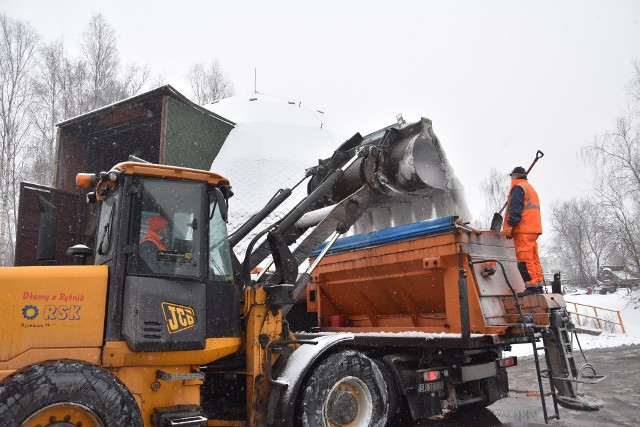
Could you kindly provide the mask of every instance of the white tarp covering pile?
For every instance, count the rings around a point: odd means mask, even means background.
[[[355,134],[357,130],[347,131],[324,113],[313,109],[298,101],[290,101],[261,94],[231,97],[204,107],[236,123],[211,167],[212,170],[230,179],[234,195],[230,202],[229,231],[233,232],[268,202],[278,189],[291,187],[303,178],[306,169],[318,164],[318,160],[330,157],[338,146]],[[399,205],[391,207],[377,207],[366,213],[352,229],[357,233],[445,215],[460,215],[464,218],[468,217],[461,186],[455,177],[449,164],[443,160],[447,164],[434,167],[427,163],[415,166],[426,176],[446,173],[445,177],[435,177],[437,181],[448,181],[457,190],[452,193],[438,194],[432,198],[408,200]],[[239,255],[246,246],[247,241],[263,228],[278,220],[306,195],[306,182],[235,249]],[[394,121],[380,125],[380,129]],[[425,170],[432,167],[433,171]]]
[[[236,229],[269,201],[278,189],[293,186],[304,177],[305,169],[318,164],[318,159],[330,157],[335,149],[352,135],[344,131],[330,118],[298,101],[290,101],[260,94],[235,96],[204,107],[236,123],[236,127],[232,130],[210,169],[230,179],[234,195],[230,200],[229,233]],[[272,224],[306,195],[306,180],[263,224]],[[237,249],[244,249],[242,243]]]

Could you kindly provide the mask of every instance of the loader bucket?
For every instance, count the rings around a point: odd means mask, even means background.
[[[320,160],[318,165],[307,170],[307,176],[311,177],[307,186],[308,197],[278,222],[278,232],[284,236],[288,245],[296,241],[297,246],[292,253],[298,266],[324,241],[338,229],[347,230],[351,234],[360,234],[437,217],[450,216],[469,218],[461,187],[432,129],[432,122],[424,117],[418,122],[410,124],[398,123],[363,137],[358,133],[342,144],[330,158]],[[272,253],[267,244],[263,242],[256,250],[251,249],[243,265],[244,276]],[[314,225],[316,227],[301,240],[296,240]]]
[[[353,228],[353,233],[362,233],[432,218],[453,215],[468,217],[468,212],[462,192],[462,187],[456,177],[432,128],[432,122],[428,119],[424,118],[413,124],[391,126],[364,137],[356,135],[340,147],[331,159],[320,160],[320,165],[309,185],[309,192],[317,187],[324,177],[320,172],[339,166],[340,160],[352,157],[359,149],[377,150],[375,164],[361,159],[345,171],[344,179],[334,187],[328,196],[327,204],[337,203],[365,184],[377,191],[376,200]]]

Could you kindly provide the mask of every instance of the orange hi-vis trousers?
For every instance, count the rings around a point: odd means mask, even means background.
[[[543,281],[543,276],[538,253],[538,247],[537,240],[540,234],[530,233],[514,233],[513,238],[516,253],[516,257],[519,271],[527,287],[534,286]]]

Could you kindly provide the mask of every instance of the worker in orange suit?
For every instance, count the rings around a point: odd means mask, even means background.
[[[168,274],[173,270],[172,266],[160,260],[160,256],[167,250],[166,243],[169,233],[169,221],[160,215],[152,215],[147,222],[148,225],[146,234],[140,240],[139,251],[141,257],[145,262],[151,273]]]
[[[508,240],[513,237],[518,268],[525,283],[525,291],[517,294],[521,297],[542,293],[543,275],[538,253],[538,247],[537,240],[542,231],[540,205],[538,195],[527,179],[527,173],[523,167],[517,166],[511,173],[511,186],[507,204],[507,210],[503,227],[503,232]]]

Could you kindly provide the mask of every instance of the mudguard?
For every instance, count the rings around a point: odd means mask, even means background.
[[[306,341],[314,341],[318,344],[304,344],[292,353],[278,376],[274,378],[273,389],[270,395],[268,421],[270,426],[288,426],[293,424],[295,413],[296,398],[308,373],[312,370],[316,361],[336,345],[343,342],[353,340],[355,334],[349,333],[337,333],[318,337]]]

